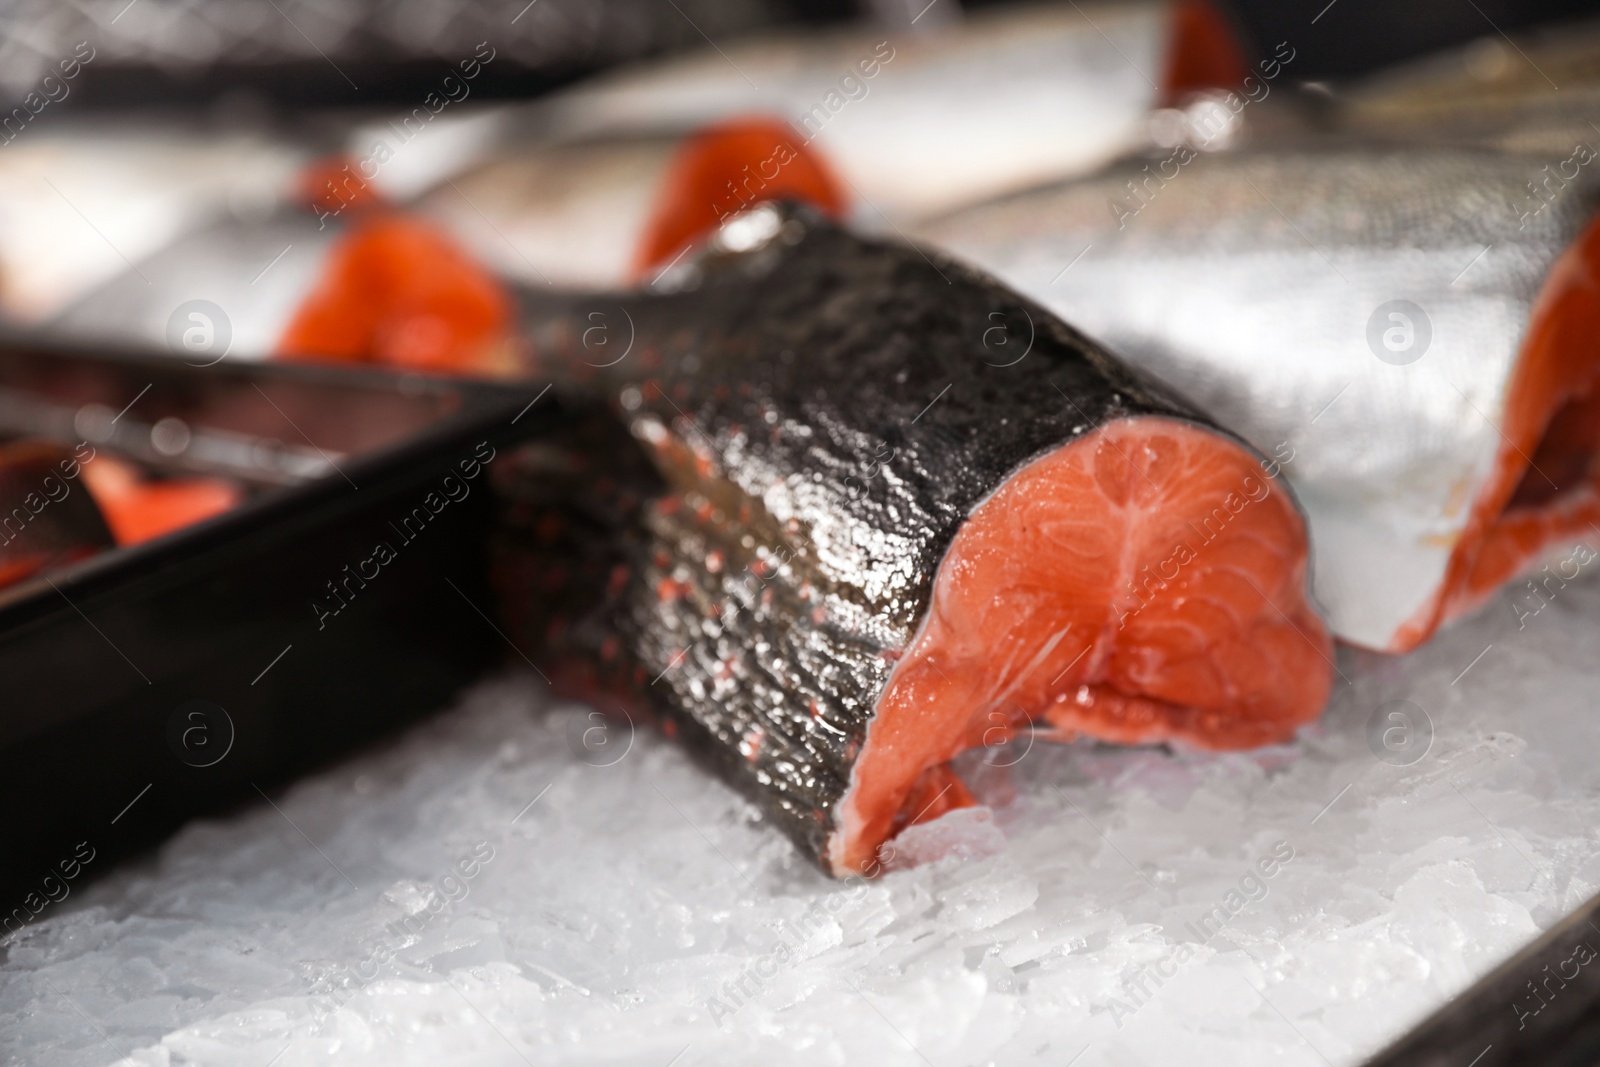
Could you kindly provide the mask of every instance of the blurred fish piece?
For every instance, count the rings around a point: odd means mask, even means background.
[[[339,212],[284,209],[261,221],[225,220],[194,230],[79,299],[33,330],[35,334],[80,344],[102,342],[169,352],[197,366],[225,359],[257,360],[278,356],[380,362],[420,370],[487,370],[509,333],[513,308],[500,283],[437,227],[374,202],[352,199]]]
[[[1555,553],[1561,558],[1538,581],[1567,581],[1593,553],[1576,545],[1600,538],[1599,426],[1600,230],[1592,221],[1600,194],[1594,167],[1536,197],[1543,159],[1482,150],[1321,144],[1200,157],[1184,148],[1161,160],[1126,162],[1093,179],[1054,185],[929,221],[915,230],[921,239],[988,269],[1172,386],[1280,463],[1310,517],[1316,597],[1337,636],[1368,647],[1401,651],[1423,642],[1439,625],[1479,605],[1502,583]]]
[[[693,130],[710,122],[747,113],[773,114],[788,121],[834,165],[869,211],[898,219],[1097,167],[1139,143],[1144,116],[1167,93],[1201,85],[1162,83],[1177,78],[1232,89],[1248,72],[1220,17],[1200,0],[1183,4],[1151,3],[1021,5],[976,11],[958,24],[920,35],[895,36],[849,31],[750,42],[613,73],[557,96],[545,110],[552,135]]]
[[[570,289],[618,288],[648,280],[723,219],[754,203],[779,199],[799,199],[837,218],[847,215],[852,196],[818,152],[781,119],[746,116],[717,122],[684,137],[631,137],[552,143],[493,160],[442,186],[415,204],[415,211],[445,228],[498,273],[521,282]]]
[[[568,289],[619,288],[649,279],[682,258],[725,218],[753,203],[778,198],[799,200],[835,217],[844,214],[845,194],[828,169],[777,119],[747,118],[722,122],[683,140],[635,141],[566,146],[525,165],[494,167],[446,187],[413,210],[395,210],[357,159],[329,157],[303,167],[296,180],[303,209],[285,207],[258,221],[224,219],[195,229],[70,304],[41,325],[38,332],[82,344],[100,341],[164,348],[196,363],[222,358],[261,359],[275,354],[376,361],[425,371],[509,369],[512,308],[499,277]],[[768,181],[749,176],[765,162],[774,169]]]
[[[757,39],[618,71],[523,108],[467,115],[414,134],[405,119],[367,127],[351,141],[350,154],[364,160],[394,152],[395,162],[374,170],[385,194],[404,199],[434,184],[424,208],[512,276],[579,287],[628,282],[647,220],[673,202],[668,177],[671,145],[711,127],[764,115],[785,124],[792,143],[782,159],[769,150],[741,158],[688,205],[700,211],[707,200],[723,215],[795,190],[763,190],[766,185],[813,184],[787,172],[809,165],[835,178],[842,211],[857,224],[885,230],[912,216],[1094,168],[1144,142],[1149,109],[1207,87],[1236,88],[1250,71],[1224,20],[1206,0],[1019,6],[979,10],[959,22],[911,35],[859,28]],[[421,137],[433,138],[437,152],[399,151]]]
[[[87,456],[47,442],[24,440],[0,444],[0,588],[27,579],[43,571],[79,560],[114,546],[115,541],[99,506],[77,480],[83,469],[83,459],[94,457],[91,447]]]
[[[102,454],[83,466],[83,478],[119,546],[139,544],[231,510],[245,499],[242,489],[230,480],[213,477],[151,477],[132,463]]]
[[[47,441],[24,439],[0,444],[0,588],[70,564],[118,546],[141,543],[230,510],[244,499],[241,488],[229,480],[209,477],[151,477],[132,464],[102,452],[86,442],[70,449]]]
[[[71,120],[55,115],[52,122],[26,128],[0,149],[0,316],[25,325],[44,321],[84,294],[126,272],[198,227],[226,218],[259,219],[292,194],[310,152],[263,133],[209,131],[174,121],[117,119]]]
[[[497,580],[513,632],[545,650],[543,662],[583,653],[592,687],[663,710],[667,728],[758,800],[766,814],[834,875],[876,873],[880,845],[905,826],[973,802],[948,760],[1020,733],[1232,749],[1283,741],[1322,710],[1332,673],[1327,634],[1307,603],[1305,529],[1286,486],[1266,474],[1260,457],[1045,312],[981,275],[897,243],[858,238],[811,214],[765,205],[730,219],[673,293],[561,297],[540,286],[523,293],[528,372],[610,398],[621,441],[572,441],[567,466],[547,451],[498,465],[513,531]],[[648,457],[646,477],[629,468],[628,434]],[[581,496],[613,499],[583,506],[552,486],[564,478]],[[586,613],[575,610],[573,589],[596,599]],[[632,516],[617,542],[617,515]]]
[[[916,212],[1100,164],[1141,140],[1151,104],[1209,85],[1235,84],[1244,73],[1243,60],[1207,1],[998,9],[926,35],[890,36],[855,29],[730,47],[732,60],[759,72],[764,90],[755,90],[719,55],[683,60],[589,85],[525,107],[401,116],[351,137],[345,171],[316,185],[329,187],[314,233],[298,221],[252,224],[305,188],[311,156],[261,139],[215,145],[208,157],[139,129],[105,149],[94,137],[63,138],[78,185],[49,182],[18,166],[16,185],[57,200],[41,215],[30,200],[10,259],[0,236],[0,279],[18,279],[18,317],[40,322],[119,274],[124,277],[59,316],[76,333],[124,334],[132,318],[141,337],[160,339],[170,311],[185,299],[204,299],[231,311],[237,355],[264,354],[275,347],[286,311],[304,298],[328,235],[328,215],[345,224],[360,200],[401,202],[428,188],[414,207],[505,277],[575,289],[618,287],[648,280],[722,219],[760,201],[797,198],[834,217],[880,226]],[[61,266],[31,273],[23,268],[59,232],[77,235],[53,251]],[[150,274],[183,293],[134,295]],[[229,221],[224,210],[245,203],[255,216]]]

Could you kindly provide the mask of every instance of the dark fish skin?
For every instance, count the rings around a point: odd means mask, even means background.
[[[643,695],[673,732],[748,795],[812,858],[821,861],[877,700],[930,603],[935,574],[960,525],[998,485],[1025,463],[1121,416],[1158,414],[1212,426],[1207,420],[1038,307],[978,273],[904,245],[860,238],[793,208],[771,208],[778,236],[750,252],[709,251],[691,268],[699,283],[686,292],[581,301],[524,293],[525,330],[534,374],[555,377],[564,389],[604,389],[635,443],[600,428],[573,456],[525,455],[501,477],[512,499],[501,584],[518,632],[548,655],[578,651],[600,666],[586,679],[618,694]],[[556,608],[534,616],[527,607],[541,595]],[[608,591],[585,601],[583,588]]]

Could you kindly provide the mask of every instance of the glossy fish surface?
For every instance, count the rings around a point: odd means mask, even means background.
[[[443,232],[425,220],[374,206],[320,218],[302,210],[283,210],[258,221],[223,220],[195,230],[69,304],[37,328],[37,334],[78,344],[102,342],[168,352],[199,367],[224,359],[257,360],[277,356],[384,362],[412,369],[441,371],[481,365],[505,335],[511,305],[499,282]]]
[[[309,158],[309,151],[263,131],[229,131],[218,137],[197,126],[153,117],[147,120],[69,120],[24,130],[0,149],[0,314],[16,323],[39,323],[193,231],[226,219],[260,220],[292,193],[297,173]]]
[[[419,200],[414,209],[459,239],[499,275],[522,283],[566,289],[615,289],[644,282],[682,256],[722,220],[754,203],[794,198],[840,218],[848,213],[851,195],[819,152],[786,122],[758,116],[721,120],[686,136],[624,137],[539,145],[501,153]]]
[[[895,34],[879,29],[849,29],[732,44],[594,79],[525,109],[514,125],[537,131],[532,146],[608,136],[686,134],[713,122],[749,115],[767,115],[790,123],[802,139],[825,157],[853,189],[861,219],[882,226],[882,215],[898,219],[1100,165],[1139,141],[1144,116],[1157,99],[1170,35],[1171,5],[1150,3],[1022,6],[985,10],[925,33]]]
[[[525,295],[523,333],[531,373],[606,395],[647,463],[629,469],[620,443],[586,442],[563,477],[587,490],[581,507],[553,493],[550,455],[506,491],[517,500],[501,589],[515,631],[553,656],[588,657],[591,687],[660,709],[667,726],[749,794],[804,850],[835,874],[874,873],[882,845],[903,827],[972,802],[948,761],[961,751],[1025,732],[1231,749],[1282,740],[1321,710],[1331,674],[1326,633],[1306,602],[1304,527],[1288,492],[1256,454],[1062,323],[982,276],[900,244],[863,240],[807,214],[763,206],[728,222],[710,253],[670,280],[681,292],[563,301],[534,290]],[[574,588],[605,590],[578,618],[550,618],[534,609]],[[608,557],[603,532],[619,515],[633,517]]]

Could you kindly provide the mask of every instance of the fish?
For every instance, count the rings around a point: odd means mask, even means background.
[[[362,244],[371,212],[403,213],[413,264],[403,272],[415,303],[430,277],[445,274],[468,296],[428,296],[433,334],[468,335],[462,343],[425,341],[429,326],[404,332],[419,349],[412,362],[437,369],[504,324],[482,279],[468,281],[467,258],[512,281],[582,291],[643,285],[689,251],[705,232],[755,203],[797,198],[833,218],[870,228],[941,205],[1097,165],[1143,140],[1146,113],[1155,102],[1178,103],[1212,85],[1236,85],[1248,69],[1221,16],[1204,0],[1081,7],[1032,6],[976,14],[960,25],[910,37],[854,28],[731,47],[734,62],[757,64],[766,90],[752,94],[694,59],[594,83],[522,107],[457,109],[360,127],[331,158],[290,151],[269,172],[267,207],[246,219],[212,213],[133,246],[119,276],[107,276],[113,251],[95,246],[108,270],[79,271],[71,292],[41,303],[29,318],[46,332],[83,340],[134,338],[171,348],[168,316],[188,301],[205,300],[226,312],[234,358],[263,358],[313,343],[290,319],[346,256],[332,249]],[[340,353],[371,341],[353,327],[337,343]],[[982,84],[982,99],[967,100],[957,89]],[[89,168],[113,181],[119,166]]]
[[[494,61],[494,48],[480,43],[441,97],[385,121],[335,122],[289,135],[246,120],[222,137],[202,125],[155,118],[63,120],[10,138],[0,167],[0,313],[18,323],[54,329],[58,316],[81,321],[102,288],[153,273],[147,260],[174,252],[189,259],[188,297],[229,306],[255,306],[258,272],[281,301],[303,296],[284,283],[361,199],[379,198],[434,223],[481,261],[508,277],[584,290],[642,283],[693,243],[684,237],[756,202],[791,197],[859,225],[893,227],[895,219],[1101,164],[1145,139],[1146,112],[1206,88],[1236,86],[1249,69],[1226,21],[1207,0],[1106,5],[1039,5],[982,11],[921,34],[861,26],[823,31],[796,31],[587,82],[525,105],[497,106],[470,99],[471,81]],[[235,263],[208,231],[258,232],[312,184],[322,191],[316,235],[294,230],[274,247],[242,247]],[[517,32],[558,33],[542,49],[575,27],[542,6],[528,12]],[[744,13],[723,12],[705,25],[761,25],[773,12],[758,4]],[[239,354],[265,355],[278,341],[245,327],[238,336]],[[318,168],[330,143],[341,144],[342,176]],[[159,339],[157,312],[164,299],[144,308],[140,332]],[[760,90],[726,63],[760,72]],[[156,262],[155,271],[177,277],[185,268]],[[267,310],[268,325],[276,330],[282,313]]]
[[[501,460],[493,476],[507,503],[494,574],[510,636],[561,685],[605,708],[640,708],[736,787],[829,874],[871,876],[890,863],[896,833],[975,801],[949,762],[961,752],[1020,735],[1233,749],[1283,742],[1322,711],[1332,682],[1331,640],[1308,599],[1306,529],[1289,487],[1268,473],[1268,459],[1047,311],[975,271],[896,240],[861,237],[800,206],[764,204],[731,218],[698,254],[645,293],[572,295],[532,286],[519,291],[522,374],[566,393],[604,397],[615,418],[582,438]]]
[[[1232,88],[1250,71],[1225,19],[1203,0],[1182,3],[1034,4],[975,11],[954,25],[903,37],[852,29],[754,40],[609,73],[558,94],[539,109],[548,136],[695,129],[718,120],[746,114],[771,114],[788,121],[819,149],[870,207],[897,219],[1101,165],[1140,141],[1145,114],[1164,98],[1202,86]]]
[[[995,274],[1163,381],[1270,456],[1296,491],[1310,521],[1315,598],[1337,638],[1355,645],[1398,653],[1415,648],[1447,622],[1476,609],[1512,578],[1559,583],[1576,575],[1578,545],[1599,537],[1600,503],[1594,474],[1597,350],[1589,341],[1600,324],[1600,232],[1595,167],[1545,183],[1544,159],[1483,148],[1397,145],[1334,136],[1205,155],[1181,147],[1165,157],[1129,160],[1093,178],[1055,184],[929,219],[909,230],[914,239]]]
[[[452,184],[447,200],[466,213],[461,219],[428,204],[398,205],[346,155],[323,157],[301,166],[295,196],[261,219],[224,218],[197,227],[71,302],[34,328],[35,334],[77,344],[105,342],[163,348],[198,365],[218,359],[316,358],[379,362],[424,371],[512,369],[513,314],[507,281],[585,291],[643,283],[684,256],[724,219],[753,203],[792,198],[836,218],[844,214],[845,192],[827,168],[781,121],[748,117],[718,123],[680,142],[591,146],[547,158],[550,168],[521,172],[560,208],[550,217],[526,218],[514,213],[520,187],[504,203],[489,198],[497,180],[480,189],[469,177]],[[602,157],[618,165],[617,182],[606,184],[610,166],[568,165]],[[661,169],[650,183],[636,183],[638,165]]]
[[[125,273],[137,276],[137,264],[185,235],[225,219],[257,221],[296,194],[301,172],[316,156],[309,146],[241,122],[226,131],[207,130],[202,124],[153,119],[56,116],[36,127],[0,130],[5,143],[0,154],[0,319],[25,327],[47,322],[73,303]]]
[[[499,275],[521,283],[575,290],[609,289],[641,284],[685,254],[708,229],[754,203],[796,198],[837,219],[847,216],[852,195],[824,157],[784,120],[752,114],[719,120],[682,136],[601,137],[549,144],[492,158],[407,206],[414,214],[438,226]]]
[[[31,329],[32,336],[78,345],[108,344],[165,352],[198,367],[222,361],[312,358],[345,362],[378,361],[399,368],[439,372],[469,368],[488,374],[498,347],[509,343],[513,305],[501,282],[450,236],[426,220],[392,208],[381,200],[352,197],[339,212],[286,205],[260,220],[222,219],[184,234],[137,265],[88,292]]]
[[[582,289],[636,284],[686,250],[685,242],[662,239],[662,218],[726,217],[759,201],[795,197],[858,226],[890,232],[897,221],[1101,165],[1146,140],[1149,111],[1211,87],[1235,88],[1250,70],[1223,17],[1205,0],[1087,5],[1025,5],[976,11],[958,22],[910,34],[869,27],[787,33],[639,66],[590,80],[529,105],[459,115],[429,154],[403,148],[408,130],[392,122],[362,128],[348,150],[361,160],[397,159],[370,169],[379,188],[443,225],[502,273],[519,280]]]
[[[117,547],[142,543],[234,508],[242,499],[240,488],[225,479],[204,477],[152,478],[132,464],[98,451],[86,441],[72,449],[50,441],[23,438],[0,444],[0,589],[62,568]]]
[[[82,465],[82,476],[89,495],[100,510],[117,546],[139,545],[229,511],[245,500],[244,490],[230,479],[210,476],[155,477],[129,461],[101,453]]]

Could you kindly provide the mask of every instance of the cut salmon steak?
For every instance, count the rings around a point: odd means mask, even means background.
[[[834,875],[877,873],[900,830],[974,801],[950,765],[957,754],[1029,730],[1050,737],[1240,749],[1284,741],[1323,709],[1333,670],[1329,637],[1308,600],[1306,531],[1290,492],[1257,454],[1063,324],[984,277],[900,245],[860,239],[800,210],[761,207],[693,264],[694,290],[609,300],[606,313],[633,326],[632,347],[622,359],[594,347],[590,304],[534,291],[524,294],[523,332],[535,373],[613,398],[620,438],[506,463],[498,476],[515,505],[499,558],[499,584],[516,634],[566,664],[580,695],[657,711],[666,728],[752,797],[810,855]]]

